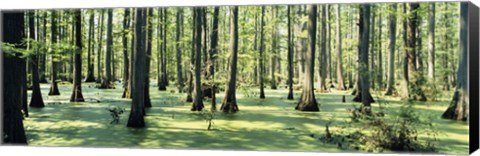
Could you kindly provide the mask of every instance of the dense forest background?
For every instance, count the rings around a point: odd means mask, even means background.
[[[191,111],[203,112],[209,122],[209,131],[216,111],[234,113],[242,110],[242,105],[237,103],[237,93],[241,93],[241,98],[256,99],[286,99],[295,101],[295,106],[289,106],[292,110],[322,112],[323,103],[327,105],[331,102],[320,100],[319,96],[330,96],[342,101],[349,101],[361,104],[348,112],[355,116],[372,116],[380,118],[388,113],[372,109],[376,103],[380,108],[390,98],[409,103],[403,105],[428,105],[438,102],[446,103],[438,117],[464,121],[468,120],[468,97],[466,75],[467,29],[466,4],[450,2],[432,3],[327,4],[315,5],[231,6],[204,7],[118,8],[67,10],[45,10],[3,11],[3,39],[2,50],[4,57],[4,141],[12,143],[27,143],[22,121],[29,116],[29,108],[38,109],[60,102],[55,96],[69,95],[69,102],[106,103],[98,93],[94,94],[92,89],[113,90],[111,96],[130,100],[127,127],[139,128],[145,127],[150,108],[155,107],[157,99],[166,99],[169,93],[181,96],[181,103],[188,102]],[[127,110],[118,107],[109,109],[114,119]],[[393,150],[408,143],[399,141],[401,145],[383,148]],[[413,150],[417,146],[401,148],[400,150]],[[327,136],[326,142],[332,142],[334,136]],[[224,93],[218,102],[216,93]],[[325,133],[330,134],[328,123]],[[158,91],[167,93],[159,97]],[[68,88],[68,92],[60,91]]]

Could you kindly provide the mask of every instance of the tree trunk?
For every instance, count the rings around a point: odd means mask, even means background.
[[[277,62],[277,57],[276,55],[278,54],[277,49],[278,51],[277,42],[277,37],[278,39],[277,32],[277,21],[276,23],[277,14],[276,16],[277,8],[272,6],[272,18],[274,22],[273,21],[272,38],[272,46],[271,51],[272,49],[272,54],[270,58],[271,68],[271,73],[270,71],[271,76],[270,85],[271,89],[277,89],[276,79],[275,74],[276,74]]]
[[[92,9],[92,13],[90,15],[89,22],[88,39],[88,44],[87,65],[87,78],[86,76],[85,82],[95,82],[93,62],[92,59],[91,54],[93,50],[92,44],[92,40],[94,37],[94,12]]]
[[[377,74],[378,90],[382,91],[384,89],[383,78],[384,71],[383,70],[383,65],[382,44],[383,46],[382,37],[382,26],[383,28],[382,21],[382,14],[381,14],[383,10],[379,10],[382,8],[379,8],[378,23],[378,43],[377,47],[378,53],[378,69]],[[374,24],[373,22],[372,24]]]
[[[153,29],[153,25],[152,21],[153,15],[153,10],[154,9],[150,8],[146,10],[144,10],[148,12],[147,15],[146,20],[147,18],[147,29],[146,27],[147,35],[147,45],[145,63],[146,66],[145,71],[145,87],[144,96],[145,100],[144,101],[145,107],[152,107],[150,96],[149,88],[150,76],[149,77],[151,63],[152,49]],[[144,39],[146,38],[141,38]]]
[[[193,94],[194,99],[192,105],[191,111],[200,111],[204,108],[203,101],[203,96],[201,88],[201,67],[202,43],[202,8],[194,8],[194,12],[195,28],[195,38],[194,42],[195,46],[195,63],[194,70],[195,74],[194,91],[194,96]]]
[[[388,47],[389,51],[388,56],[388,76],[387,86],[386,90],[385,95],[393,95],[396,89],[395,88],[395,83],[394,85],[395,77],[395,62],[394,64],[395,56],[396,34],[396,28],[397,20],[396,16],[397,8],[397,4],[392,4],[393,13],[390,13],[389,18],[389,43]]]
[[[210,61],[208,69],[211,77],[212,82],[211,91],[212,91],[211,96],[212,96],[211,103],[212,101],[211,107],[211,111],[216,111],[216,96],[215,98],[216,91],[215,78],[214,80],[215,71],[214,66],[215,68],[215,63],[216,55],[218,52],[217,46],[218,44],[218,30],[219,10],[220,8],[219,7],[215,7],[214,9],[213,22],[211,34],[209,56]]]
[[[48,96],[60,95],[60,93],[58,89],[57,79],[58,63],[58,58],[53,55],[52,58],[52,64],[51,69],[52,67],[51,74],[52,79],[51,82],[51,87]],[[51,41],[52,45],[56,44],[57,42],[57,19],[56,14],[57,14],[55,10],[52,10],[51,19]]]
[[[47,50],[46,46],[45,46],[40,49],[41,53],[39,56],[40,60],[38,61],[40,62],[39,69],[39,79],[40,83],[48,83],[48,81],[46,79],[46,64],[47,64],[46,60],[46,56]],[[47,31],[47,13],[46,10],[42,16],[42,25],[43,23],[42,30],[42,39],[45,44],[47,43]],[[38,16],[39,18],[38,17],[37,23],[40,23],[40,16]]]
[[[265,6],[262,6],[261,12],[261,17],[260,36],[260,43],[259,54],[260,52],[259,59],[259,67],[260,71],[259,75],[260,83],[260,93],[259,97],[262,99],[265,99],[264,86],[264,76],[265,72],[264,65],[264,61],[263,54],[265,46],[264,45],[264,28],[265,24],[264,22],[265,10]]]
[[[23,62],[20,54],[10,54],[4,53],[2,62],[4,66],[9,68],[3,68],[3,83],[1,88],[3,88],[3,112],[2,139],[3,143],[12,144],[27,144],[27,139],[26,139],[21,110],[21,105],[22,97],[18,96],[22,91],[22,81],[18,78],[23,75],[20,71],[21,65]],[[24,20],[24,12],[4,12],[2,20],[3,26],[2,37],[3,35],[3,42],[14,44],[21,44],[25,29]],[[25,48],[17,45],[16,48]]]
[[[429,5],[428,20],[428,78],[432,81],[434,82],[435,80],[435,3],[431,2]]]
[[[337,89],[340,90],[346,90],[346,88],[344,80],[343,71],[342,56],[342,52],[341,27],[341,19],[340,21],[341,15],[340,8],[340,4],[337,4],[336,7],[336,49],[337,55],[336,53],[337,76]]]
[[[140,128],[145,127],[144,114],[144,103],[145,97],[144,99],[145,83],[145,63],[146,59],[145,54],[145,45],[142,38],[145,38],[146,30],[142,28],[144,28],[146,24],[146,13],[145,8],[136,8],[135,29],[135,49],[134,53],[135,57],[133,64],[135,70],[132,70],[133,77],[132,82],[133,82],[132,87],[132,101],[130,113],[127,125],[127,127]]]
[[[128,54],[129,56],[128,49],[127,32],[124,31],[127,31],[129,29],[130,21],[130,9],[125,7],[124,12],[123,28],[124,32],[122,34],[123,54],[123,62],[124,60],[123,67],[123,86],[124,90],[122,96],[122,98],[127,98],[127,94],[129,94],[129,86],[128,88],[129,81],[132,81],[129,78],[130,73],[129,70],[130,64]]]
[[[295,109],[302,111],[319,111],[319,107],[315,97],[313,90],[314,65],[315,57],[315,46],[316,40],[317,6],[315,5],[309,5],[307,9],[309,14],[308,19],[309,17],[308,26],[308,36],[309,42],[308,51],[305,56],[306,60],[305,61],[305,74],[304,78],[305,78],[302,89],[302,93],[299,101]]]
[[[182,55],[180,37],[181,39],[181,28],[183,25],[183,23],[181,23],[182,15],[183,17],[183,12],[181,8],[179,8],[177,9],[176,22],[176,35],[175,39],[176,43],[175,42],[176,52],[176,61],[177,77],[177,81],[178,89],[180,93],[183,92],[184,86],[184,84],[182,74]]]
[[[332,73],[332,61],[331,39],[331,24],[330,11],[331,5],[329,4],[327,4],[326,9],[326,19],[327,25],[326,23],[327,41],[326,45],[327,57],[327,61],[326,61],[328,65],[327,72],[328,86],[330,88],[334,88]]]
[[[450,104],[446,111],[442,114],[442,118],[455,120],[459,120],[466,121],[469,115],[469,100],[468,79],[467,75],[468,69],[468,32],[469,23],[468,16],[469,11],[468,9],[469,3],[465,2],[460,2],[460,22],[459,45],[459,61],[457,75],[458,79],[456,83],[454,95]]]
[[[371,101],[370,98],[371,98],[370,91],[370,80],[369,73],[368,60],[369,44],[368,46],[369,30],[370,8],[370,4],[363,4],[360,11],[359,31],[360,35],[360,45],[359,43],[360,50],[359,55],[360,53],[359,68],[358,67],[359,75],[359,79],[361,86],[361,94],[362,102],[363,106],[370,106]]]
[[[76,9],[75,14],[75,39],[76,43],[75,44],[77,49],[74,55],[75,61],[73,87],[73,91],[70,100],[70,102],[83,102],[85,101],[83,97],[81,85],[82,67],[82,57],[81,59],[82,53],[82,32],[81,28],[82,24],[81,11]]]
[[[222,102],[222,104],[220,110],[221,110],[226,113],[234,113],[238,111],[239,111],[236,101],[236,88],[237,66],[238,44],[238,6],[233,6],[231,9],[232,11],[230,29],[230,52],[231,50],[230,63],[228,81],[226,87],[227,87],[225,91],[225,97]]]
[[[41,93],[39,78],[38,61],[39,50],[36,46],[31,46],[32,49],[33,47],[34,54],[29,58],[31,59],[29,62],[32,69],[32,93],[30,102],[29,106],[32,107],[45,107],[44,102]],[[35,31],[36,31],[34,23],[35,12],[30,10],[29,15],[29,33],[30,39],[34,40],[38,40],[36,36],[35,35]],[[26,117],[30,116],[29,115],[28,111],[28,107],[23,106],[23,111]]]
[[[167,42],[166,40],[166,36],[167,30],[166,32],[167,26],[166,22],[167,20],[167,13],[166,8],[163,8],[162,11],[162,17],[161,15],[162,23],[162,30],[161,28],[162,33],[161,35],[162,41],[160,53],[160,62],[159,60],[160,66],[160,72],[158,84],[159,90],[164,91],[166,90],[167,83],[166,76],[166,53],[166,46]]]
[[[370,4],[363,4],[360,8],[359,23],[358,50],[358,54],[357,75],[356,73],[357,81],[357,90],[353,101],[358,102],[362,102],[363,106],[370,106],[370,104],[374,102],[374,100],[370,93],[370,80],[369,69],[368,56],[369,52],[370,18],[371,18],[370,13]]]
[[[196,24],[195,13],[193,13],[192,22],[192,37],[191,42],[190,65],[188,79],[188,88],[187,93],[186,102],[193,102],[192,94],[193,90],[193,68],[195,61],[195,53],[196,47],[195,49],[196,43],[195,45],[196,39]],[[192,12],[195,12],[194,8],[193,10],[192,8]]]
[[[99,28],[98,42],[97,57],[97,83],[102,83],[102,79],[103,81],[104,79],[102,75],[102,67],[101,63],[102,49],[103,48],[102,46],[104,22],[104,10],[99,11],[101,12],[101,15],[99,19],[98,23],[100,23]]]
[[[288,40],[287,44],[288,50],[288,82],[287,80],[288,86],[288,90],[289,90],[288,94],[287,99],[292,100],[293,100],[293,60],[293,43],[291,23],[291,5],[288,5],[287,7],[287,11],[288,33]]]
[[[419,7],[419,3],[409,3],[409,9],[410,10],[409,15],[410,15],[407,22],[407,38],[406,57],[406,61],[408,65],[408,74],[407,78],[408,88],[408,95],[409,99],[424,101],[427,100],[424,93],[420,86],[422,81],[423,77],[417,70],[417,49],[416,45],[417,37],[416,30],[418,26],[418,16],[417,11]]]
[[[113,81],[111,64],[112,60],[111,61],[112,55],[113,37],[113,33],[112,31],[113,27],[112,23],[113,17],[113,11],[112,9],[108,9],[107,12],[107,32],[106,45],[105,64],[106,69],[105,78],[101,84],[100,89],[114,89],[115,87],[113,83],[111,82]]]
[[[321,5],[322,9],[321,16],[321,21],[320,42],[320,46],[319,44],[320,50],[320,54],[318,58],[319,64],[319,87],[317,90],[317,91],[322,92],[326,92],[327,90],[326,82],[327,72],[327,61],[326,42],[326,7],[325,5]]]

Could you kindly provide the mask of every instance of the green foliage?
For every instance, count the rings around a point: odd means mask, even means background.
[[[414,108],[412,103],[406,103],[401,108],[396,116],[388,117],[384,116],[382,112],[375,113],[368,107],[363,107],[357,108],[354,106],[353,112],[350,108],[351,114],[352,122],[346,122],[340,130],[332,132],[329,128],[331,122],[326,125],[326,133],[320,140],[326,143],[337,144],[340,149],[350,149],[361,150],[371,152],[398,151],[434,152],[436,149],[435,145],[437,141],[436,137],[438,133],[435,129],[434,124],[431,124],[431,118],[426,119],[422,118]],[[420,135],[424,135],[426,137],[425,141],[419,140]],[[345,129],[354,129],[353,132]]]

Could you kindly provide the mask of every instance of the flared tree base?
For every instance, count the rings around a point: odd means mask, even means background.
[[[460,96],[462,95],[457,91],[456,91],[450,105],[447,109],[442,115],[441,117],[445,119],[457,120],[466,121],[468,116],[468,110],[466,110],[468,104],[467,101],[460,99],[466,99]]]
[[[238,106],[236,103],[237,102],[224,102],[226,103],[222,103],[220,110],[225,113],[235,113],[239,111]]]
[[[316,112],[320,111],[318,106],[318,102],[317,104],[316,100],[301,100],[297,105],[295,108],[295,110],[303,111],[307,111]]]
[[[70,102],[85,102],[85,100],[82,93],[81,89],[77,89],[76,87],[73,92],[70,99]]]
[[[361,93],[356,94],[354,98],[353,99],[354,102],[362,102],[362,95],[361,94],[363,93],[359,92]],[[368,96],[370,104],[371,103],[375,103],[375,101],[371,95],[370,93]]]

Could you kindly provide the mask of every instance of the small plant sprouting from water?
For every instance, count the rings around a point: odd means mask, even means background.
[[[212,126],[214,123],[213,121],[215,116],[215,112],[213,111],[203,110],[201,113],[201,114],[204,119],[208,124],[207,130],[212,130]]]
[[[123,114],[125,112],[125,108],[119,107],[121,106],[117,106],[115,107],[111,106],[105,109],[109,111],[112,118],[112,122],[111,120],[110,124],[117,124],[119,123],[121,114]]]

